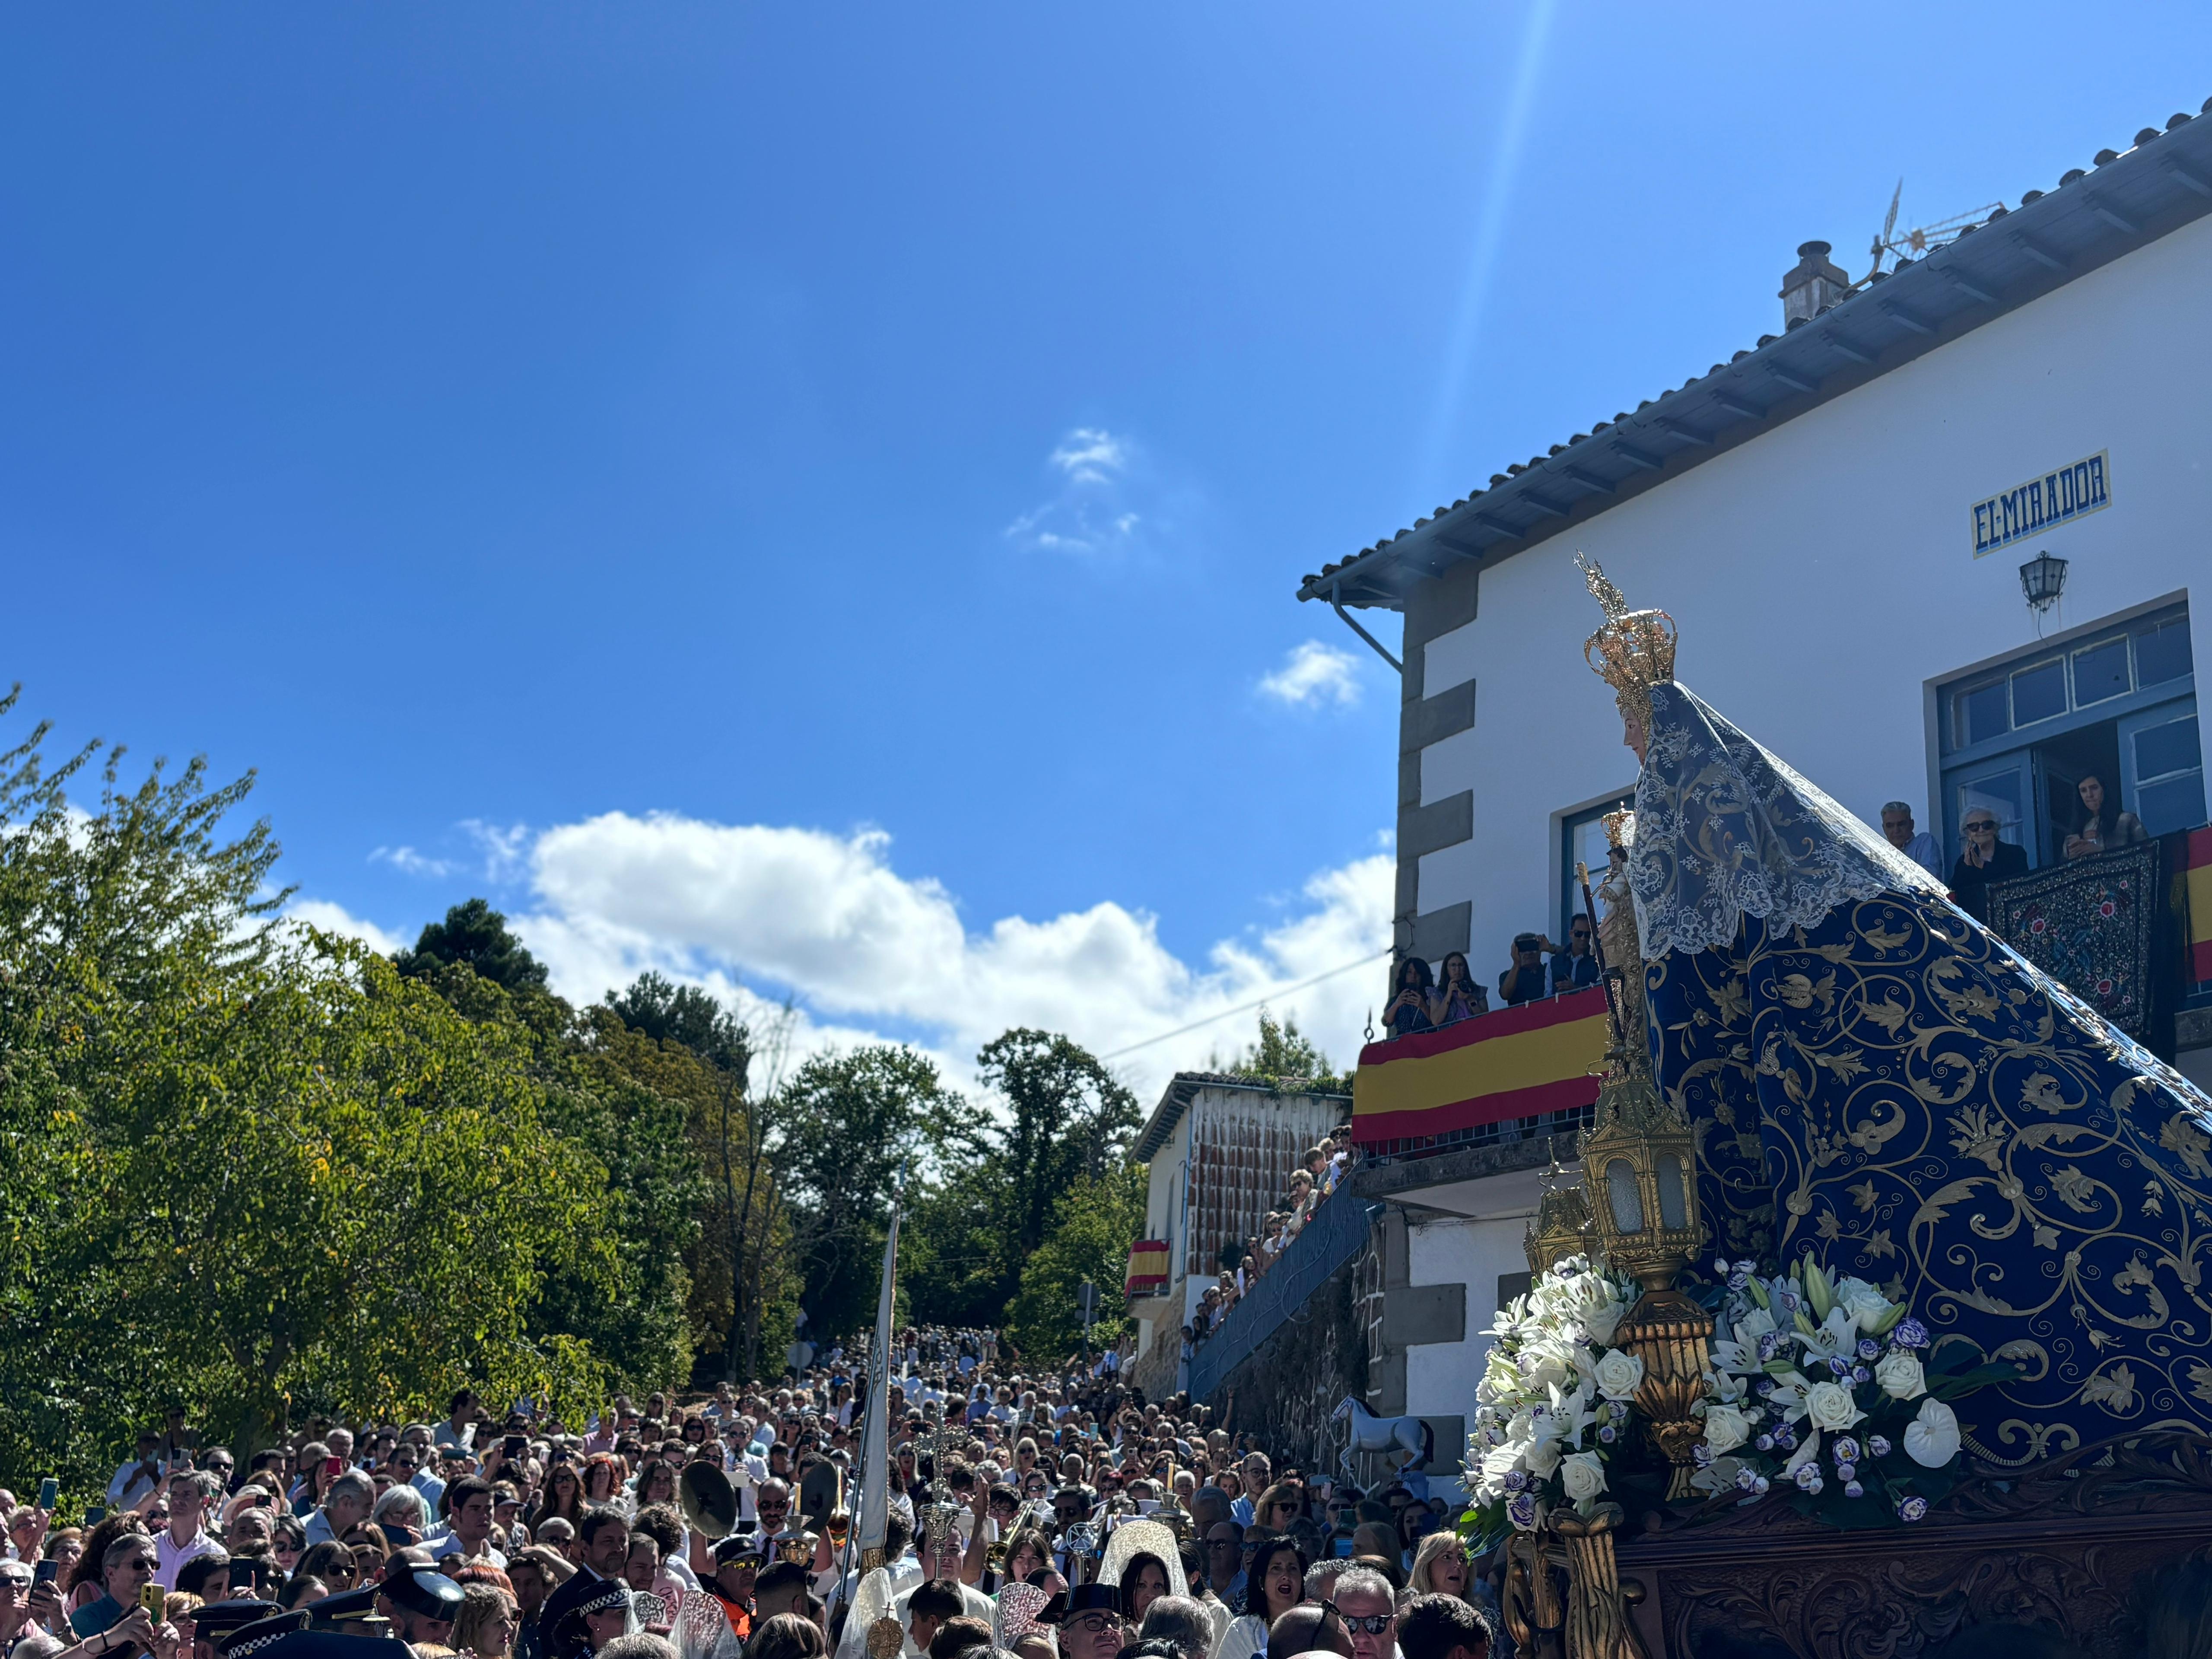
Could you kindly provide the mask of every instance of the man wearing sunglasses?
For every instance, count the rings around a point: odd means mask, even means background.
[[[1349,1637],[1353,1659],[1394,1659],[1395,1643],[1395,1595],[1388,1581],[1370,1569],[1355,1566],[1344,1571],[1336,1579],[1332,1595],[1322,1605]]]
[[[1119,1589],[1112,1584],[1093,1583],[1077,1586],[1069,1591],[1066,1608],[1059,1628],[1059,1644],[1065,1659],[1113,1659],[1123,1643]]]

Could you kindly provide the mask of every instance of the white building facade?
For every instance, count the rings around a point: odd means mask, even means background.
[[[1879,282],[1847,292],[1820,244],[1808,244],[1784,299],[1802,319],[1686,387],[1596,428],[1390,541],[1306,580],[1304,596],[1400,609],[1406,617],[1396,945],[1434,962],[1452,948],[1494,969],[1517,930],[1564,935],[1573,859],[1602,860],[1595,816],[1632,792],[1636,772],[1607,688],[1582,665],[1582,644],[1599,617],[1571,560],[1578,550],[1602,565],[1635,605],[1666,608],[1680,623],[1679,678],[1871,823],[1891,799],[1906,800],[1951,863],[1966,807],[1988,805],[2035,866],[2055,861],[2076,780],[2094,771],[2154,835],[2205,823],[2204,753],[2192,669],[2212,648],[2212,118],[2142,134],[2137,146]],[[2021,565],[2045,553],[2066,562],[2063,599],[2039,617],[2023,599]]]
[[[1603,864],[1601,814],[1632,794],[1637,773],[1608,688],[1583,665],[1583,644],[1601,618],[1572,561],[1578,550],[1601,565],[1636,606],[1665,608],[1680,625],[1679,679],[1870,823],[1901,799],[1952,865],[1967,808],[1987,806],[2036,867],[2056,861],[2079,779],[2094,772],[2154,836],[2205,824],[2204,753],[2193,672],[2212,645],[2212,118],[2177,117],[1915,262],[1856,285],[1812,242],[1784,279],[1778,331],[1679,389],[1596,424],[1391,538],[1305,579],[1300,598],[1404,616],[1395,948],[1436,964],[1454,949],[1493,981],[1518,931],[1565,937],[1575,860]],[[1544,1160],[1533,1121],[1468,1146],[1370,1160],[1355,1185],[1389,1212],[1370,1264],[1369,1405],[1444,1425],[1470,1412],[1492,1309],[1526,1284],[1522,1243]],[[2212,997],[2197,987],[2176,1027],[2183,1070],[2212,1080]],[[2027,602],[2022,567],[2045,556],[2064,562],[2063,597],[2039,613]],[[1439,1316],[1452,1285],[1464,1286],[1464,1322]]]

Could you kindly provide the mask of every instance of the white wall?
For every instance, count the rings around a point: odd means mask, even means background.
[[[1526,1271],[1523,1240],[1528,1223],[1524,1216],[1489,1219],[1453,1217],[1410,1221],[1407,1229],[1407,1273],[1411,1285],[1465,1284],[1467,1293],[1466,1336],[1462,1342],[1420,1344],[1407,1348],[1407,1409],[1413,1415],[1474,1415],[1474,1391],[1491,1340],[1486,1333],[1494,1318],[1495,1288],[1499,1275]],[[1438,1466],[1444,1470],[1455,1466],[1456,1453],[1447,1458],[1440,1447]]]
[[[1942,828],[1930,801],[1936,762],[1928,683],[2027,645],[2035,636],[2016,570],[2045,549],[2071,562],[2058,630],[2212,582],[2212,332],[2203,299],[2212,272],[2212,219],[2174,234],[1483,574],[1478,619],[1426,647],[1425,695],[1479,679],[1474,728],[1423,751],[1423,801],[1474,789],[1474,838],[1420,860],[1419,910],[1473,900],[1472,957],[1486,963],[1517,928],[1550,928],[1559,880],[1553,814],[1626,789],[1637,775],[1607,687],[1583,665],[1582,643],[1601,618],[1571,561],[1578,547],[1603,565],[1636,607],[1665,607],[1680,625],[1680,679],[1871,823],[1887,799],[1912,800],[1921,828]],[[2099,451],[2110,451],[2112,507],[1978,560],[1972,556],[1972,503]],[[2212,599],[2191,609],[2197,661],[2212,665]]]

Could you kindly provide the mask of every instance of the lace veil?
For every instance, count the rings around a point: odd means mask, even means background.
[[[1645,961],[1674,949],[1691,952],[1731,945],[1746,914],[1777,925],[1813,927],[1838,906],[1891,890],[1944,896],[1945,885],[1684,687],[1670,680],[1648,687],[1650,714],[1646,761],[1636,792],[1636,833],[1630,855],[1630,878]]]

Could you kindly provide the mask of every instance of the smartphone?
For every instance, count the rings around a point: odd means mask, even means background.
[[[106,1517],[107,1510],[104,1505],[94,1504],[87,1508],[81,1525],[88,1531],[95,1527]]]
[[[333,1478],[344,1473],[345,1469],[344,1459],[333,1455],[325,1459],[322,1466],[325,1476]]]
[[[41,1559],[36,1565],[34,1571],[34,1583],[52,1583],[58,1579],[59,1562],[49,1558]]]
[[[1340,1559],[1350,1558],[1353,1553],[1353,1539],[1348,1535],[1339,1534],[1332,1540],[1332,1556]]]
[[[525,1435],[509,1435],[504,1437],[502,1443],[502,1456],[504,1460],[512,1461],[519,1460],[526,1455],[528,1441]]]
[[[233,1558],[228,1565],[227,1585],[233,1590],[253,1588],[257,1583],[255,1562],[251,1557]]]
[[[58,1498],[58,1485],[57,1478],[46,1477],[41,1483],[37,1507],[50,1512],[56,1508]]]
[[[140,1588],[139,1604],[147,1610],[156,1624],[161,1621],[165,1606],[167,1592],[158,1582],[149,1580]]]

